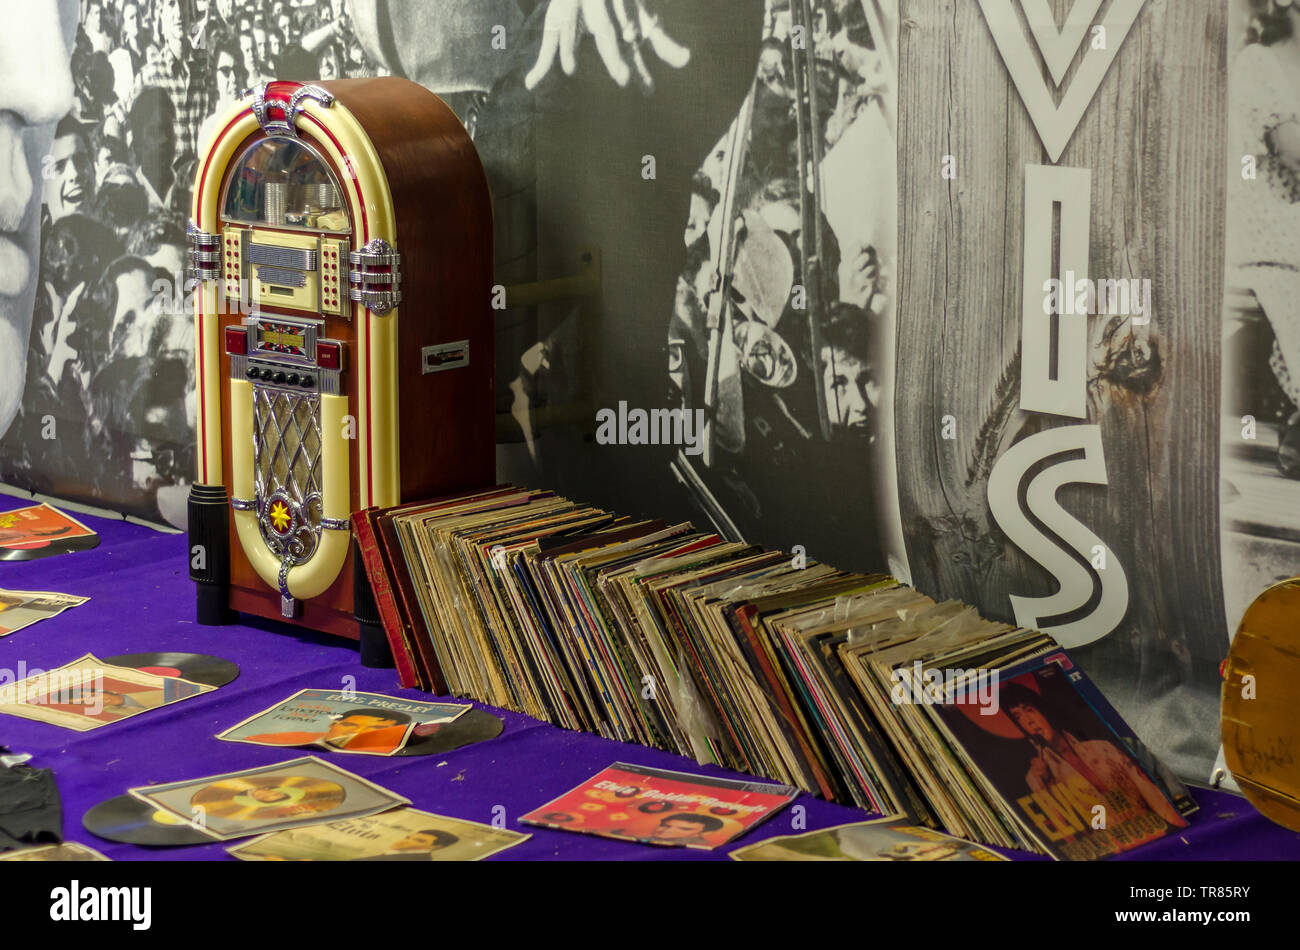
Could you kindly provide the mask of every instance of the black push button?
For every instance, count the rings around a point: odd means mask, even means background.
[[[301,385],[305,388],[313,388],[315,385],[315,379],[309,375],[304,375],[301,380]]]
[[[291,373],[287,375],[286,383],[291,386],[295,386],[299,384],[300,378],[297,373]]]
[[[276,384],[284,384],[286,381],[286,374],[283,372],[275,372],[271,380]]]

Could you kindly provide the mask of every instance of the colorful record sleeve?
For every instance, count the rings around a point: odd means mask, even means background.
[[[27,862],[77,862],[94,861],[103,862],[112,860],[95,850],[74,842],[65,842],[60,844],[14,850],[0,855],[0,861]]]
[[[0,671],[0,713],[17,716],[83,732],[99,728],[210,691],[213,687],[177,678],[158,676],[138,670],[110,665],[89,653],[73,662],[49,671],[29,671],[30,675],[16,683],[4,681],[5,672]]]
[[[54,616],[69,608],[84,604],[90,598],[54,592],[36,591],[24,591],[0,589],[0,637],[8,635],[40,621]]]
[[[1176,807],[1073,686],[1067,674],[1056,662],[1044,659],[1041,667],[997,684],[998,709],[995,713],[957,693],[941,704],[928,706],[1029,832],[1051,856],[1063,860],[1087,860],[1113,856],[1188,826]]]
[[[371,815],[401,805],[410,805],[409,800],[316,757],[307,756],[275,765],[166,784],[129,789],[129,793],[139,800],[188,821],[192,827],[214,839],[227,840],[322,822]]]
[[[369,693],[342,692],[335,690],[307,689],[217,735],[219,739],[271,746],[314,746],[335,752],[388,756],[402,751],[416,726],[453,722],[473,707],[464,704],[428,703]]]
[[[99,537],[94,531],[62,512],[46,504],[42,504],[0,512],[0,560],[27,560],[96,547],[99,543]]]
[[[908,818],[890,817],[878,820],[848,824],[795,835],[777,837],[731,851],[730,858],[740,861],[1005,861],[1005,857],[985,847],[914,824]]]
[[[477,861],[528,840],[531,835],[408,808],[400,808],[370,816],[276,832],[228,849],[235,858],[253,861],[303,861],[308,860],[406,862],[453,861]]]
[[[1082,698],[1098,715],[1124,747],[1137,761],[1142,770],[1156,783],[1184,817],[1196,812],[1198,807],[1187,786],[1145,745],[1081,667],[1077,665],[1066,650],[1062,649],[1045,656],[1001,671],[1000,675],[1003,680],[1010,680],[1045,663],[1055,663],[1065,672],[1074,688]]]
[[[520,818],[523,823],[651,844],[711,850],[729,842],[778,812],[796,796],[796,789],[783,785],[740,781],[649,768],[617,762],[574,789]]]

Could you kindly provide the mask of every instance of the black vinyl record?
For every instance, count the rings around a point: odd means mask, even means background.
[[[90,833],[107,840],[145,846],[180,846],[212,843],[215,839],[199,832],[182,819],[157,809],[128,795],[121,795],[102,802],[88,810],[83,817],[83,825]]]
[[[100,544],[99,535],[86,535],[65,538],[57,537],[44,541],[21,546],[0,545],[0,561],[21,561],[32,560],[60,554],[92,549]]]
[[[504,723],[500,718],[479,709],[471,709],[450,723],[442,724],[431,723],[416,727],[404,748],[395,755],[410,756],[440,754],[474,743],[494,738],[503,732]],[[421,734],[421,729],[429,731]]]
[[[135,669],[161,676],[179,677],[192,682],[215,687],[220,687],[234,680],[239,674],[239,667],[232,662],[216,657],[190,653],[152,652],[121,655],[105,658],[104,663]]]

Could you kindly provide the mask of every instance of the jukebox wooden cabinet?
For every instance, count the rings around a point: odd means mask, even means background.
[[[273,82],[256,89],[219,119],[199,161],[190,229],[190,268],[195,290],[198,470],[189,505],[191,576],[197,582],[199,622],[222,623],[239,610],[353,638],[375,632],[373,607],[351,536],[349,517],[354,511],[491,484],[494,472],[491,311],[492,227],[490,199],[481,162],[459,119],[436,95],[398,77],[308,83]]]

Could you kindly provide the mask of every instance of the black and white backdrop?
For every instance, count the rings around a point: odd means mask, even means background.
[[[0,480],[11,486],[179,524],[194,460],[192,326],[184,299],[183,244],[199,130],[225,103],[259,81],[403,74],[445,97],[470,128],[487,168],[495,205],[497,282],[507,291],[497,322],[498,477],[660,517],[683,517],[847,568],[889,571],[935,596],[967,598],[989,616],[1016,620],[1016,598],[1064,596],[1067,582],[1010,524],[993,484],[997,463],[1020,443],[1070,440],[1065,421],[1024,404],[1025,374],[1049,375],[1020,341],[1027,165],[1086,170],[1091,190],[1086,244],[1103,277],[1151,280],[1154,303],[1143,316],[1088,316],[1082,405],[1070,424],[1106,453],[1103,482],[1064,483],[1059,498],[1104,550],[1069,569],[1086,589],[1070,621],[1087,667],[1144,738],[1186,776],[1205,778],[1217,747],[1217,665],[1244,603],[1272,577],[1296,573],[1300,493],[1267,528],[1260,510],[1291,496],[1300,461],[1295,292],[1294,91],[1300,81],[1293,5],[1272,0],[1208,0],[1183,17],[1141,0],[55,0],[33,0],[31,15],[1,38],[0,147],[0,223],[15,239],[0,245]],[[690,439],[597,438],[597,413],[677,408],[703,425]],[[1125,602],[1087,627],[1115,577],[1126,578]],[[1069,532],[1047,523],[1044,544],[1073,557]],[[1257,181],[1239,176],[1243,156],[1259,156]],[[1063,114],[1077,114],[1072,138],[1057,142]]]

